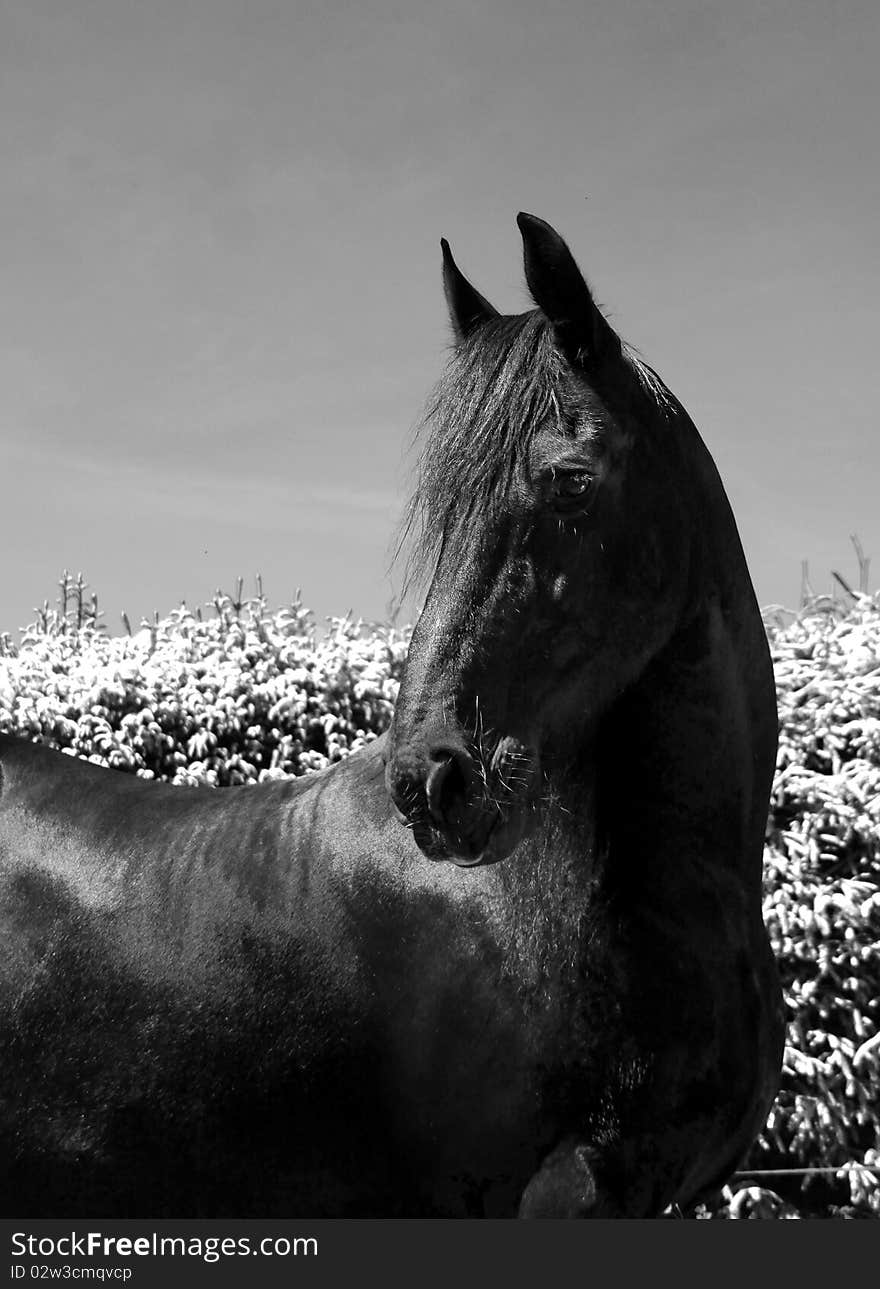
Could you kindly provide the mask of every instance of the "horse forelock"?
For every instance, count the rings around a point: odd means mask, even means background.
[[[539,429],[551,426],[565,433],[573,423],[570,391],[563,379],[567,364],[555,342],[552,326],[540,309],[522,315],[492,317],[456,347],[416,426],[414,441],[419,450],[414,486],[399,535],[397,555],[407,548],[405,585],[424,584],[430,579],[443,544],[476,537],[502,502]],[[630,346],[623,346],[625,359],[639,385],[664,415],[671,410],[675,402],[665,385]]]
[[[473,516],[491,514],[504,496],[538,429],[547,423],[563,424],[564,412],[560,402],[563,360],[555,345],[550,324],[538,309],[522,315],[502,316],[488,320],[454,350],[445,371],[429,399],[414,436],[419,449],[415,485],[404,519],[398,551],[408,544],[407,584],[423,582],[431,576],[441,545],[473,529]]]

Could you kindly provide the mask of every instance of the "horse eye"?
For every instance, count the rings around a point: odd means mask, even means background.
[[[593,477],[587,473],[579,472],[558,477],[554,481],[553,491],[555,504],[562,507],[578,503],[582,503],[590,491],[593,483]]]

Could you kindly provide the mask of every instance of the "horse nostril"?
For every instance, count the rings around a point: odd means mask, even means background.
[[[465,753],[453,749],[443,748],[431,752],[431,763],[426,779],[426,795],[430,813],[435,822],[442,824],[447,810],[456,797],[466,801],[468,785],[468,759]]]
[[[405,823],[409,821],[418,808],[421,797],[420,780],[421,776],[417,768],[407,758],[389,757],[385,765],[385,785],[394,810],[399,820]]]

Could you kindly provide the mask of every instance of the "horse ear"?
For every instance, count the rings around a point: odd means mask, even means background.
[[[455,264],[448,242],[444,237],[441,241],[443,260],[443,286],[453,328],[457,341],[461,342],[479,325],[490,318],[499,316],[497,311],[466,279]]]
[[[534,301],[552,323],[558,342],[570,361],[592,367],[612,361],[621,355],[621,341],[594,302],[589,289],[566,243],[550,225],[535,216],[520,212],[517,219],[524,243],[524,259],[526,280]]]

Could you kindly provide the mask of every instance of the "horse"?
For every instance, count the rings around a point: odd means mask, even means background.
[[[731,508],[710,455],[680,402],[604,318],[564,239],[542,219],[520,213],[526,279],[536,308],[503,316],[466,279],[442,240],[443,283],[454,335],[448,365],[425,412],[418,476],[404,530],[413,576],[425,589],[389,730],[346,760],[307,778],[213,791],[146,782],[7,735],[0,739],[0,880],[2,916],[0,1143],[3,1212],[30,1217],[649,1217],[692,1208],[728,1180],[761,1129],[778,1086],[783,1034],[780,989],[761,911],[762,848],[777,738],[775,691],[767,643]]]

